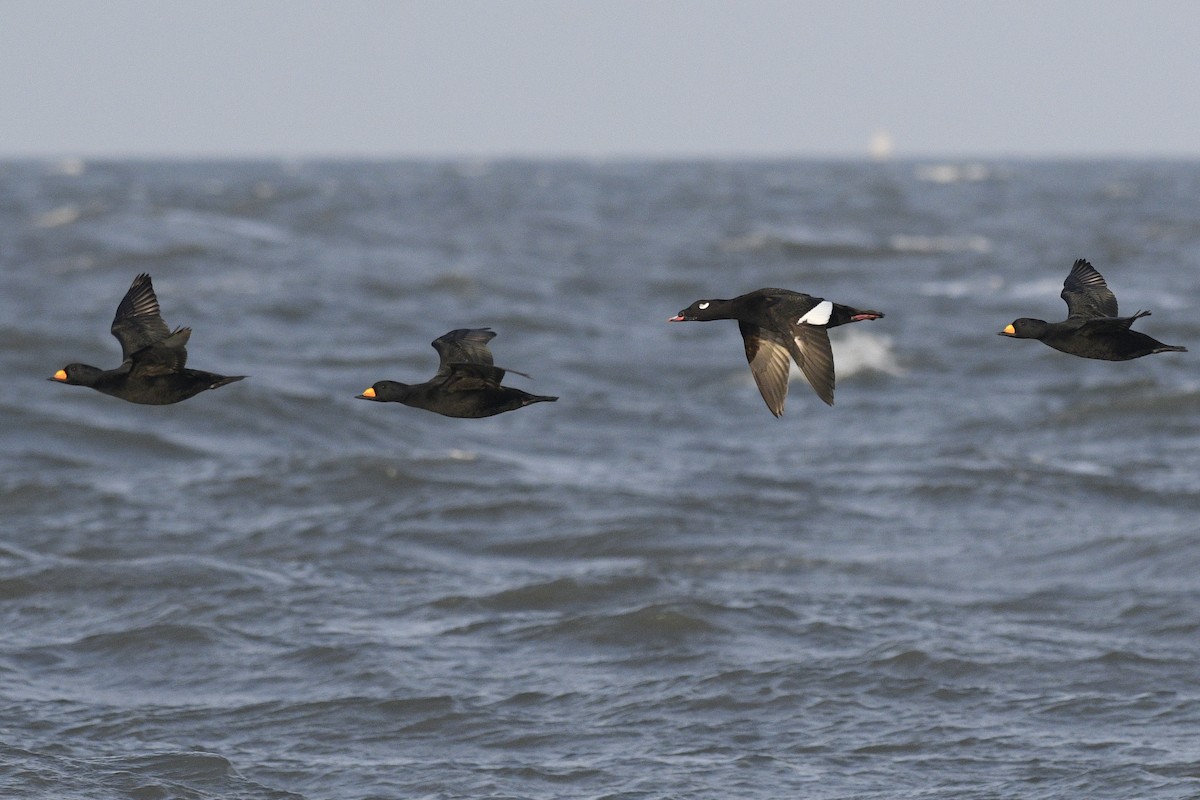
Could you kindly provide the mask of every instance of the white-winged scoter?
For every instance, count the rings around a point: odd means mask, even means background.
[[[702,321],[736,319],[744,341],[745,353],[760,392],[770,411],[777,417],[782,415],[787,392],[790,360],[794,359],[819,398],[829,405],[833,404],[835,377],[834,363],[827,329],[852,322],[882,318],[883,312],[858,309],[806,294],[778,288],[764,288],[730,299],[711,299],[697,301],[667,321]]]

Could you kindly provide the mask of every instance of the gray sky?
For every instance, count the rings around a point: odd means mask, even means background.
[[[908,0],[811,2],[608,0],[581,2],[526,0],[396,2],[346,0],[0,0],[0,156],[743,156],[861,156],[875,130],[888,131],[897,156],[1200,156],[1200,2]]]

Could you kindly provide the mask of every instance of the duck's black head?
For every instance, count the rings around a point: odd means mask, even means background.
[[[720,300],[699,300],[684,309],[676,316],[668,319],[668,321],[704,321],[727,318],[721,312],[726,301]]]
[[[356,396],[359,399],[366,399],[378,402],[400,402],[407,394],[409,388],[408,384],[387,380],[375,382],[361,394]]]
[[[49,380],[64,383],[70,385],[77,385],[90,386],[94,384],[97,378],[103,371],[98,368],[86,364],[72,363],[57,371]]]
[[[1014,338],[1033,339],[1039,339],[1044,336],[1050,324],[1043,320],[1030,318],[1020,318],[1005,327],[998,335]]]

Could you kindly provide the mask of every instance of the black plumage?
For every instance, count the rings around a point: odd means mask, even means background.
[[[760,392],[770,411],[777,417],[782,415],[788,388],[788,375],[791,359],[795,361],[820,399],[832,406],[835,382],[834,362],[827,329],[852,322],[882,318],[883,312],[858,309],[806,294],[783,289],[763,288],[728,300],[718,299],[697,301],[668,321],[701,321],[731,319],[737,320],[744,341],[745,353]]]
[[[1131,316],[1119,317],[1117,300],[1103,278],[1086,259],[1075,260],[1060,296],[1067,303],[1068,315],[1064,321],[1052,323],[1032,318],[1017,319],[1001,331],[999,335],[1023,339],[1036,339],[1057,350],[1080,357],[1114,361],[1122,361],[1162,352],[1187,352],[1187,348],[1165,344],[1143,333],[1130,329],[1135,320],[1151,315],[1149,311],[1139,311]]]
[[[451,417],[464,418],[482,418],[514,410],[538,402],[554,402],[558,397],[535,395],[501,384],[507,370],[495,366],[487,343],[497,335],[488,328],[452,330],[431,343],[440,356],[438,372],[428,381],[413,385],[387,380],[377,382],[357,397],[378,402],[396,402]],[[524,373],[508,370],[527,377]]]
[[[241,380],[246,376],[227,376],[186,368],[187,353],[186,346],[192,331],[186,326],[171,331],[161,316],[159,304],[149,275],[144,273],[136,277],[120,303],[111,326],[111,331],[122,347],[122,362],[117,368],[106,370],[80,363],[69,364],[55,373],[49,380],[92,388],[102,393],[137,404],[162,405],[177,403],[203,391]]]

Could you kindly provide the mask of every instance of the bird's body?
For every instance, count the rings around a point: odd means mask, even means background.
[[[1135,320],[1151,315],[1149,311],[1140,311],[1131,316],[1119,317],[1117,300],[1102,277],[1086,259],[1077,259],[1065,281],[1061,296],[1068,306],[1068,319],[1054,323],[1032,318],[1019,318],[999,333],[1012,338],[1036,339],[1059,351],[1084,358],[1115,361],[1129,360],[1162,352],[1187,352],[1187,348],[1165,344],[1145,334],[1130,329]]]
[[[150,276],[144,273],[136,277],[119,305],[110,330],[122,346],[122,363],[114,369],[104,370],[90,365],[75,363],[58,370],[50,379],[71,385],[81,385],[129,402],[152,405],[168,405],[187,399],[201,392],[241,380],[246,376],[227,376],[186,368],[187,353],[186,346],[192,331],[186,326],[171,332],[162,317]]]
[[[186,369],[161,375],[141,375],[121,369],[102,370],[86,365],[75,364],[61,370],[66,378],[51,378],[69,384],[86,386],[102,393],[133,403],[149,405],[168,405],[190,398],[203,391],[216,388],[241,380],[245,376],[225,376],[198,370]]]
[[[501,384],[507,370],[495,366],[487,343],[497,334],[486,329],[457,329],[447,333],[432,342],[432,346],[438,351],[440,360],[438,372],[428,381],[418,384],[408,384],[387,380],[377,382],[357,397],[378,402],[395,402],[451,417],[464,418],[479,418],[497,415],[539,402],[554,402],[558,397],[535,395]]]
[[[782,415],[788,389],[787,378],[791,361],[795,361],[816,393],[826,403],[832,406],[835,381],[834,360],[826,329],[853,322],[882,318],[884,314],[878,311],[858,309],[806,294],[783,289],[763,288],[728,300],[718,299],[697,301],[668,321],[703,321],[725,319],[737,319],[744,343],[745,353],[760,392],[769,409],[777,417]]]

